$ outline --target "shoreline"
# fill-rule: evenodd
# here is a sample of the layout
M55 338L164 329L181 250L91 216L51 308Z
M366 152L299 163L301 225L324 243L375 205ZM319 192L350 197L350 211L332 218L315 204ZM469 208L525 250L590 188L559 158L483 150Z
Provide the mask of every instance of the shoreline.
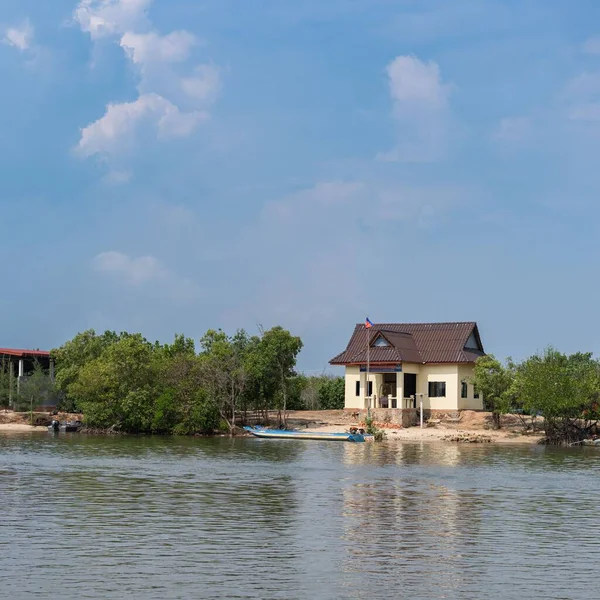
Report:
M544 432L526 433L518 420L509 415L503 417L503 427L499 430L490 429L490 413L463 411L458 422L455 418L443 419L421 429L418 425L404 428L378 424L385 434L385 442L409 442L479 443L535 445L545 438ZM352 426L363 426L346 411L339 410L329 411L289 411L288 416L288 426L302 431L313 432L345 432ZM0 414L0 429L0 433L32 433L47 432L46 425L31 426L28 422L28 415L9 413L5 416ZM123 435L122 433L108 430L102 431L92 429L80 433ZM59 416L60 421L75 418L81 419L82 415L73 415L64 413ZM215 437L213 433L205 437Z
M384 429L386 436L384 441L415 442L440 442L453 444L462 443L468 443L467 440L459 442L445 438L457 436L463 436L467 438L485 438L485 440L475 441L470 443L515 444L535 445L546 437L542 434L525 435L509 430L487 430L459 428L447 428L441 429L429 427L420 428L416 426L402 429ZM317 432L338 432L344 429L339 425L317 425L301 429L302 431Z
M47 426L32 426L28 424L18 423L0 423L0 432L38 432L47 431Z

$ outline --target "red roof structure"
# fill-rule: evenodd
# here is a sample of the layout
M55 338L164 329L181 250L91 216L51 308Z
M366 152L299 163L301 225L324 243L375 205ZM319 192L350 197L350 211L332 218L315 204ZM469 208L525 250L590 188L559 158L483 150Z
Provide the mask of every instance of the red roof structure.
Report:
M367 344L369 348L369 362L374 363L390 363L406 362L426 364L427 363L473 363L479 357L485 355L476 322L452 322L448 323L397 323L375 324L367 330L364 324L357 324L346 350L332 359L329 364L336 365L367 364Z
M50 356L50 351L32 350L21 349L7 348L0 348L0 356L5 355L19 357L38 357L49 358Z

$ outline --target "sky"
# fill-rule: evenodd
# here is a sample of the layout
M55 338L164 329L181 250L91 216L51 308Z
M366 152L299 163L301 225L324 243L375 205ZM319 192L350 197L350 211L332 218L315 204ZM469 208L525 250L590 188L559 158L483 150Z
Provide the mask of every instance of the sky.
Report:
M453 0L71 0L0 0L0 256L0 346L50 349L86 329L139 331L152 340L168 341L179 331L198 340L208 328L249 331L281 325L305 341L298 368L313 375L330 369L327 361L345 348L353 328L367 316L374 322L477 321L486 352L521 359L551 344L564 352L600 351L598 314L600 239L600 4L595 0Z

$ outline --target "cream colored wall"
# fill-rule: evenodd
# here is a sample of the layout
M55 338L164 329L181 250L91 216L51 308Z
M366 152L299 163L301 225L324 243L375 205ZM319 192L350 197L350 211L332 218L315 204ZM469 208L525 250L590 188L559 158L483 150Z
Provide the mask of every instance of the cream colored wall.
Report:
M468 383L467 390L467 398L460 398L460 385L463 380L469 381L473 375L473 365L459 365L459 409L482 410L483 408L483 399L481 395L478 399L474 398L474 386L470 383Z
M424 409L440 410L458 410L459 387L458 365L445 365L420 365L420 376L417 377L417 385L418 393L423 393L423 405ZM429 382L446 382L446 397L436 398L429 398L428 393L428 386Z
M454 410L465 409L482 410L482 398L475 399L472 384L468 384L468 398L464 399L460 397L462 380L471 378L473 371L472 366L451 364L437 365L422 365L414 363L403 363L403 371L397 374L397 395L399 399L403 398L403 373L412 373L417 374L417 393L423 394L423 405L424 409L443 410ZM364 392L365 384L365 373L361 374L358 366L346 366L345 371L345 408L358 409L365 408ZM428 385L429 381L446 382L446 398L428 398ZM383 379L383 375L378 373L370 373L370 379L373 383L373 395L377 394ZM361 392L359 396L354 393L357 380L361 382ZM397 406L402 406L400 400Z
M364 373L362 377L358 366L347 366L345 369L345 408L360 409L364 408ZM357 380L361 382L361 394L358 396L355 395L356 385Z

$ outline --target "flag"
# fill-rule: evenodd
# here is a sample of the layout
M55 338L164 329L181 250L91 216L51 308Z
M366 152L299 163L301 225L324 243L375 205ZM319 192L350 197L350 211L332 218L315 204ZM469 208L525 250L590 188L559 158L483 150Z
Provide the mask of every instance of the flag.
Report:
M367 316L365 323L365 326L367 329L372 327L373 325L373 324Z

